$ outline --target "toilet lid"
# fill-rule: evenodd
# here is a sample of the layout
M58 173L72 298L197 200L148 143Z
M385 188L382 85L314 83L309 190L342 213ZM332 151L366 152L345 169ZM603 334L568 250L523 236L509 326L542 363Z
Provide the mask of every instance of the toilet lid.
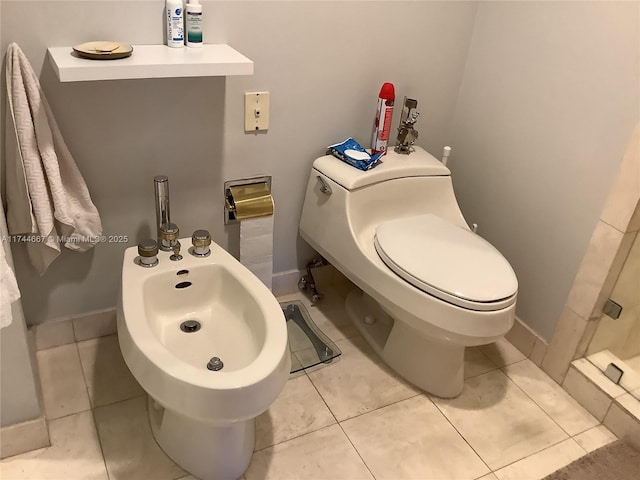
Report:
M434 215L429 214L392 220L381 224L376 228L375 247L380 257L387 266L398 275L416 287L443 300L468 309L489 311L504 308L514 303L518 285L515 273L508 262L495 247L475 233L450 223Z

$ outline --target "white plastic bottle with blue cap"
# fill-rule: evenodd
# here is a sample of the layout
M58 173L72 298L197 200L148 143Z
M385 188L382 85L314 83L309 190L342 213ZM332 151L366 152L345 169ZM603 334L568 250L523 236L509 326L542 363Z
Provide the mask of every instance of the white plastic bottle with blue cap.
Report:
M179 48L184 47L184 8L182 0L166 0L166 20L167 46L175 48Z

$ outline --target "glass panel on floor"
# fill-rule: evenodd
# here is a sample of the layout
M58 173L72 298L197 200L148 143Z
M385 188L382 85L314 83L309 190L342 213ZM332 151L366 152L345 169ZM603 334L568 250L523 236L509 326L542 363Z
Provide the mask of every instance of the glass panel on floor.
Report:
M286 319L289 338L289 346L292 364L291 373L295 372L321 364L329 364L335 361L342 354L337 346L316 326L304 305L299 301L281 302L280 304Z

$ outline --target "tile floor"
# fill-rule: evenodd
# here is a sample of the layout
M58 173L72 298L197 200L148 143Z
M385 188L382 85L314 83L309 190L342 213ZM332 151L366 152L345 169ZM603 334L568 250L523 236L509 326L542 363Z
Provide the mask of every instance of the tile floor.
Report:
M446 400L429 396L409 385L387 368L358 334L343 310L344 289L329 289L322 303L314 307L300 293L279 298L283 301L302 299L315 322L344 352L339 361L292 376L274 405L256 420L256 450L245 476L245 480L266 479L375 479L379 480L422 479L538 479L616 438L535 365L506 341L467 350L465 391L458 398ZM38 479L185 480L193 478L171 461L154 442L147 419L145 394L126 369L115 334L37 352L52 446L0 461L1 480Z

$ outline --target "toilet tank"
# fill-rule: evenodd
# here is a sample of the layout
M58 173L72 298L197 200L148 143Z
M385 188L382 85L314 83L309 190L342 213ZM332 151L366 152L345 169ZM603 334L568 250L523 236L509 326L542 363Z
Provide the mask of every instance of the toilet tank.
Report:
M416 151L406 156L390 151L383 157L381 164L366 172L357 169L332 156L323 156L314 161L307 188L300 225L300 234L308 243L334 264L337 260L336 256L350 240L356 244L369 244L376 226L383 221L409 216L432 213L464 228L468 228L455 198L449 169L422 148L416 146ZM332 192L323 191L323 183L328 186Z
M323 156L314 161L313 168L331 179L346 189L350 191L385 181L401 178L420 177L450 176L450 170L434 157L421 147L415 147L415 151L408 155L400 154L390 150L382 158L381 164L367 171L362 171L330 155Z

